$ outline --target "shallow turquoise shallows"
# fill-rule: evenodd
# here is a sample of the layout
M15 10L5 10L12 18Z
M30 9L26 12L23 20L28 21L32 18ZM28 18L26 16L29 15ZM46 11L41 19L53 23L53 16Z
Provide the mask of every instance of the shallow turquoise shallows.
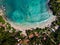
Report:
M50 17L50 15L48 11L48 7L47 2L49 0L5 0L3 4L6 10L6 15L9 20L13 22L20 23L20 24L23 23L27 22L30 23L40 22L46 20Z

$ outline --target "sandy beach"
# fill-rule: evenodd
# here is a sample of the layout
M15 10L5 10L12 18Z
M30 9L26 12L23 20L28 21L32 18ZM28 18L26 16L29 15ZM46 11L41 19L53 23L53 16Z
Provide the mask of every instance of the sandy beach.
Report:
M2 16L5 21L11 25L11 28L12 26L15 30L16 28L16 31L22 31L22 33L26 35L25 30L29 30L27 29L32 30L32 28L35 29L38 28L36 27L41 28L50 27L51 23L51 22L55 21L56 17L56 16L51 15L50 18L42 22L37 23L28 25L23 26L25 25L18 24L18 25L14 22L9 21L4 15L6 14L3 13L4 11L0 9L0 16ZM52 14L52 11L50 9L49 12L50 13Z
M51 14L49 18L48 19L41 22L38 22L33 24L25 25L27 24L24 25L14 23L16 22L7 21L6 19L7 22L11 24L12 28L13 27L18 31L19 30L24 31L29 29L32 30L32 28L36 29L37 27L40 28L50 27L51 23L51 22L55 21L56 17L56 16L53 15L51 10L49 8L48 12Z
M41 22L39 22L32 24L26 25L27 23L23 25L21 24L17 24L14 22L12 22L7 19L5 19L7 18L3 16L6 14L3 14L3 10L0 9L0 12L4 20L10 24L11 24L12 28L13 26L17 31L21 30L20 31L26 32L24 31L30 29L31 31L33 27L34 29L38 27L39 28L43 28L48 27L52 24L50 23L53 22L56 18L56 16L53 16L52 12L48 7L48 12L51 13L51 17L50 15L49 19L45 20ZM49 0L48 1L49 3Z
M52 24L50 23L53 22L56 18L56 16L52 16L54 15L50 16L50 18L42 22L38 22L34 24L25 25L17 24L13 22L5 20L7 19L3 17L5 21L9 23L9 25L10 23L12 27L14 27L17 31L21 30L19 31L24 31L30 29L31 31L33 27L34 29L38 27L39 28L43 28L48 27ZM2 14L3 14L3 11L0 10ZM50 11L49 9L49 13L53 13Z
M12 22L8 21L11 25L13 27L18 30L24 31L30 29L31 31L33 27L34 29L38 27L38 28L42 28L49 27L51 25L51 21L52 22L57 18L55 16L51 16L48 20L45 20L45 21L41 23L37 23L32 25L33 24L29 25L21 26L23 25L17 25Z
M50 15L49 19L45 20L41 22L38 22L33 24L29 23L31 24L26 24L28 23L21 25L23 24L17 24L14 22L12 22L7 19L6 18L4 15L6 15L4 14L3 14L3 10L0 9L0 13L2 13L0 15L3 15L2 17L4 18L4 20L10 24L11 24L12 28L13 27L18 31L19 30L24 31L30 29L31 31L33 27L34 29L38 27L39 28L43 28L48 27L52 24L50 23L53 22L56 18L57 17L52 15L52 11L48 8L48 12L51 13L51 17ZM46 2L48 3L49 1L49 0ZM2 7L4 10L3 6Z

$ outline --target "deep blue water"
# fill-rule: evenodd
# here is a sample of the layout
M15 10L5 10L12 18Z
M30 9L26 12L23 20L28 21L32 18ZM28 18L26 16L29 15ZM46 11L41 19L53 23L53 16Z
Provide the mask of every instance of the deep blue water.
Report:
M0 5L2 3L6 10L6 15L9 20L13 22L19 23L23 23L28 22L29 23L40 22L46 20L50 17L50 15L48 11L48 7L47 2L49 0L5 0L1 2L0 1Z

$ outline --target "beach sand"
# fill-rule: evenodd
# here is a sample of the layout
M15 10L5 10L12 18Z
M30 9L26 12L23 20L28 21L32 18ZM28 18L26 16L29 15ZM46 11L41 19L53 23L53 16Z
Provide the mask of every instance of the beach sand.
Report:
M15 28L16 30L17 28L17 32L19 30L24 31L29 29L32 30L32 28L36 29L37 27L40 28L50 27L51 23L56 20L56 16L53 15L51 10L50 9L48 10L51 15L50 16L47 20L41 22L33 23L35 24L25 25L17 24L14 22L6 21L11 24L11 26Z
M50 18L42 22L38 22L33 24L27 25L16 24L15 22L8 21L8 18L7 20L5 16L4 18L4 14L2 10L0 10L2 16L5 21L7 22L12 26L10 27L15 27L13 28L17 30L15 31L23 31L21 32L25 34L25 30L32 30L32 28L35 29L38 28L36 27L41 28L50 27L51 23L51 22L55 21L56 17L56 16L51 15ZM52 11L50 9L49 12L50 13L52 14Z
M56 16L51 16L49 19L44 21L45 22L33 24L27 25L24 26L15 24L12 22L8 21L11 25L13 27L17 30L19 30L24 31L29 29L32 30L32 28L36 29L37 27L40 28L50 27L52 21L53 22L56 18Z
M7 20L5 16L4 18L4 14L2 10L0 8L0 16L2 16L4 20L10 24L12 28L13 27L17 30L15 31L20 31L18 30L23 31L21 32L25 34L25 30L29 30L27 29L32 30L32 28L36 29L37 27L40 28L50 27L51 23L51 22L55 21L56 17L57 16L52 16L54 15L50 16L50 18L46 20L45 21L40 23L40 22L33 24L27 25L23 26L25 25L19 25L21 24L18 25L15 23ZM49 13L52 13L51 9L50 11L49 9ZM48 1L49 3L49 0Z
M36 24L24 25L16 24L16 23L9 21L8 22L4 16L4 20L10 24L11 24L12 28L13 27L18 31L19 30L24 31L30 29L31 31L33 27L34 29L38 27L38 28L42 28L49 27L51 24L51 22L55 21L56 17L57 16L52 16L54 15L50 16L50 18L40 23L41 22L34 23ZM3 13L2 9L1 11L0 9L1 14L0 15L4 14ZM49 13L53 13L50 11L49 9Z

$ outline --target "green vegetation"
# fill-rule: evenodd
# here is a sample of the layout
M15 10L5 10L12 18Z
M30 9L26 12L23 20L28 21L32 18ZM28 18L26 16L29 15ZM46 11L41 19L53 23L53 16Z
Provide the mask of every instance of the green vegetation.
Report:
M26 45L59 45L60 43L60 3L56 1L59 1L57 0L50 0L50 4L49 2L50 8L53 12L53 14L58 18L56 20L52 22L51 27L46 27L43 29L38 28L30 30L26 30L26 35L22 34L22 31L15 31L17 30L12 27L11 26L11 25L4 20L2 16L0 16L0 45L15 45L19 44ZM54 27L58 26L58 28L57 29Z
M50 0L49 6L50 4L50 9L52 10L54 15L60 15L59 12L60 14L60 2L56 2L59 0Z
M48 4L50 8L53 12L53 16L54 15L58 18L52 23L54 23L60 26L60 0L50 0L50 2Z
M3 20L3 18L0 19L4 21L2 21L0 22L2 25L6 24L5 27L4 27L0 25L0 45L14 45L18 44L29 45L37 45L35 44L40 45L38 44L45 45L57 45L60 41L60 29L58 29L60 28L56 29L55 33L53 30L52 32L52 27L55 27L55 26L60 24L56 23L59 21L56 21L52 22L52 26L51 28L47 27L43 29L38 28L30 30L26 30L26 37L24 34L23 35L21 31L17 31L16 33L16 28L15 30L12 26L11 28L11 25ZM20 40L20 41L17 40L21 39ZM0 17L1 17L1 16L0 15ZM3 24L3 22L4 22L4 23Z
M5 22L2 17L1 15L0 17L0 22L5 23Z
M16 39L11 35L14 33L10 33L7 29L4 28L7 26L2 26L6 23L2 17L1 15L0 17L0 24L1 22L0 29L0 45L13 45L17 42L15 41ZM10 26L9 24L8 28ZM10 27L9 29L11 30ZM8 25L7 23L6 25Z

